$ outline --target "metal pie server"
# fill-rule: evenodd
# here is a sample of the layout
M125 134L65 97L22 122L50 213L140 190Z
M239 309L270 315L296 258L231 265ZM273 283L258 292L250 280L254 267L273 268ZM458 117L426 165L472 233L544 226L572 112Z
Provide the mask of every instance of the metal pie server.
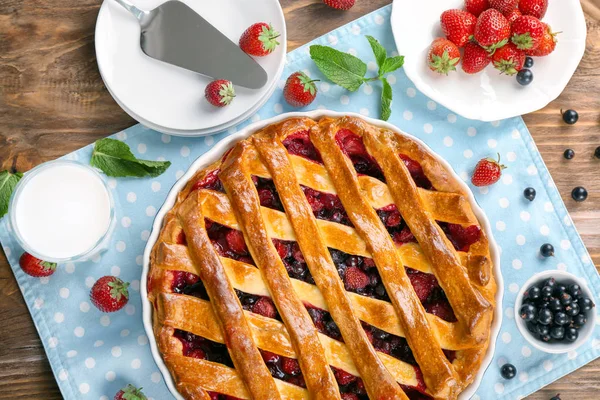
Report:
M217 79L227 79L238 85L252 89L258 89L264 86L269 78L266 71L253 59L245 53L233 42L187 5L177 0L168 1L154 9L149 11L141 10L126 0L115 0L132 14L139 21L141 28L140 44L143 51L149 57Z

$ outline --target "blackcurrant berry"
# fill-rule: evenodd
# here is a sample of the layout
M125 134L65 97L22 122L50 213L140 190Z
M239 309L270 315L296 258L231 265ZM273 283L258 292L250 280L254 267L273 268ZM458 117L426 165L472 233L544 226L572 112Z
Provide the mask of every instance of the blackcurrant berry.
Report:
M558 340L562 340L565 334L565 330L564 327L560 326L554 326L550 331L550 336L554 339Z
M527 200L532 201L534 200L536 196L536 192L534 188L530 187L529 187L524 190L524 196Z
M532 71L526 68L522 68L518 73L516 77L517 82L522 86L526 86L532 83L534 77Z
M577 340L579 334L577 329L575 328L568 327L565 331L565 335L564 339L569 342L573 342Z
M508 380L513 379L516 375L517 371L515 366L511 364L507 363L501 367L501 373L502 377Z
M554 256L554 248L551 244L547 243L545 244L543 244L540 248L540 252L543 257L549 257Z
M569 160L574 158L575 154L574 150L570 149L566 149L563 154L565 159L567 159Z
M566 313L561 311L560 311L555 314L554 319L554 323L557 325L562 326L567 325L570 323L570 319Z
M534 59L531 57L526 57L524 65L525 68L532 68L534 64Z
M582 311L588 311L592 309L595 306L593 302L588 298L581 298L578 303Z
M576 123L577 122L579 117L577 112L575 110L569 109L562 113L563 119L564 122L571 125Z
M537 309L531 304L526 304L521 307L520 312L520 317L525 321L531 321L535 319Z
M586 200L588 196L588 194L587 190L583 187L575 187L572 191L571 195L574 201L581 202Z
M537 318L537 322L543 325L548 325L552 322L553 318L553 314L552 313L549 309L545 308L539 310Z

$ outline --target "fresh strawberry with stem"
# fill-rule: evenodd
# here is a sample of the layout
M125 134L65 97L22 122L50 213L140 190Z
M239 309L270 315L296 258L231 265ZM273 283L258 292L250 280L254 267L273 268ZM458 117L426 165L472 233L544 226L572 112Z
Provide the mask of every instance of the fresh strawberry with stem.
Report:
M147 400L147 398L142 391L142 388L137 388L130 384L122 389L115 395L114 400Z
M44 261L35 257L28 253L24 252L19 259L19 263L22 270L29 275L35 277L46 277L52 275L56 270L57 264L52 262Z
M507 19L509 23L512 27L513 22L518 18L522 16L522 15L521 11L517 8L507 13L503 13L503 14Z
M486 158L479 161L476 166L471 179L472 184L476 186L487 186L495 183L501 178L502 170L506 168L504 165L500 164L500 156L498 153L498 159Z
M240 48L247 54L255 56L265 56L273 52L279 44L277 40L279 33L275 31L271 25L263 22L259 22L252 25L244 31L240 38L239 43Z
M299 71L290 75L287 80L283 91L285 100L293 107L303 107L309 105L316 98L317 90L315 83L319 80L313 80L303 72Z
M479 17L475 28L474 35L475 40L483 47L490 52L492 52L508 43L511 31L509 22L504 15L495 9L488 9L482 13Z
M90 293L90 298L93 304L102 312L114 312L123 308L127 303L129 298L129 294L128 290L129 284L114 276L103 276L93 286Z
M347 10L354 6L355 2L355 0L323 0L323 3L332 8L340 10Z
M489 0L490 4L490 7L499 11L503 13L507 13L514 9L518 7L519 0Z
M225 80L216 80L211 82L206 86L205 91L205 97L209 103L217 107L223 107L229 105L235 97L235 91L232 82Z
M518 6L519 9L523 15L530 15L535 17L541 19L545 16L548 6L548 0L520 0Z
M518 49L516 45L512 43L510 43L496 50L492 57L493 66L502 73L510 76L514 75L523 68L524 62L525 64L526 55L524 51Z
M491 59L487 50L483 48L476 43L472 42L468 42L465 47L462 59L462 67L463 71L469 74L473 74L477 73L481 71L491 63Z
M529 15L525 15L516 19L511 26L512 35L511 40L520 50L534 50L540 45L541 40L545 33L545 27L541 21L535 17Z
M457 46L449 40L444 38L438 38L434 40L428 53L428 65L431 70L446 75L451 71L456 71L456 66L460 60L460 52Z
M541 57L542 56L546 56L550 54L555 50L557 43L557 36L559 32L556 33L552 31L551 27L547 24L542 22L544 26L544 34L540 41L538 47L533 50L527 52L528 55Z
M465 10L477 17L484 11L490 8L489 0L465 0Z
M459 47L464 47L469 40L469 38L473 35L477 19L474 15L466 11L455 9L443 11L440 20L442 29L447 39L451 41Z

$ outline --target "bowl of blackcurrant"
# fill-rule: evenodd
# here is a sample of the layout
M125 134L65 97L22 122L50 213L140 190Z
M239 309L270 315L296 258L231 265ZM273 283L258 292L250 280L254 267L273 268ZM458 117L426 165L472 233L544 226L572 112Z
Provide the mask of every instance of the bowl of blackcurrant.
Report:
M564 271L554 270L539 273L531 277L523 286L517 296L515 307L515 318L519 331L531 345L543 352L557 354L572 351L587 341L592 333L596 322L596 314L593 296L583 279Z

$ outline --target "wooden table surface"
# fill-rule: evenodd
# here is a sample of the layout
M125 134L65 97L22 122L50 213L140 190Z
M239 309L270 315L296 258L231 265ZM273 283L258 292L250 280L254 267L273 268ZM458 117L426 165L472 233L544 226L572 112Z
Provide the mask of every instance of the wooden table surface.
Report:
M94 49L94 28L100 0L1 0L0 5L0 170L14 168L23 172L43 162L56 158L136 123L113 101L102 82L96 64ZM562 95L544 109L524 117L578 229L596 265L600 265L600 161L593 158L593 151L600 143L600 74L597 70L600 65L600 0L583 0L588 30L587 51L575 75ZM0 252L0 394L0 399L61 399L60 395L40 341L15 280L4 255ZM380 7L389 4L392 0L359 0L350 11L342 12L327 8L318 0L281 0L287 23L290 50ZM598 399L600 388L600 359L529 397L537 400L548 399L560 391L563 399ZM563 123L559 112L561 108L574 108L579 112L580 121L571 127ZM577 185L585 185L590 195L586 202L576 204L570 197L570 190ZM561 153L569 147L576 151L576 159L566 162Z

